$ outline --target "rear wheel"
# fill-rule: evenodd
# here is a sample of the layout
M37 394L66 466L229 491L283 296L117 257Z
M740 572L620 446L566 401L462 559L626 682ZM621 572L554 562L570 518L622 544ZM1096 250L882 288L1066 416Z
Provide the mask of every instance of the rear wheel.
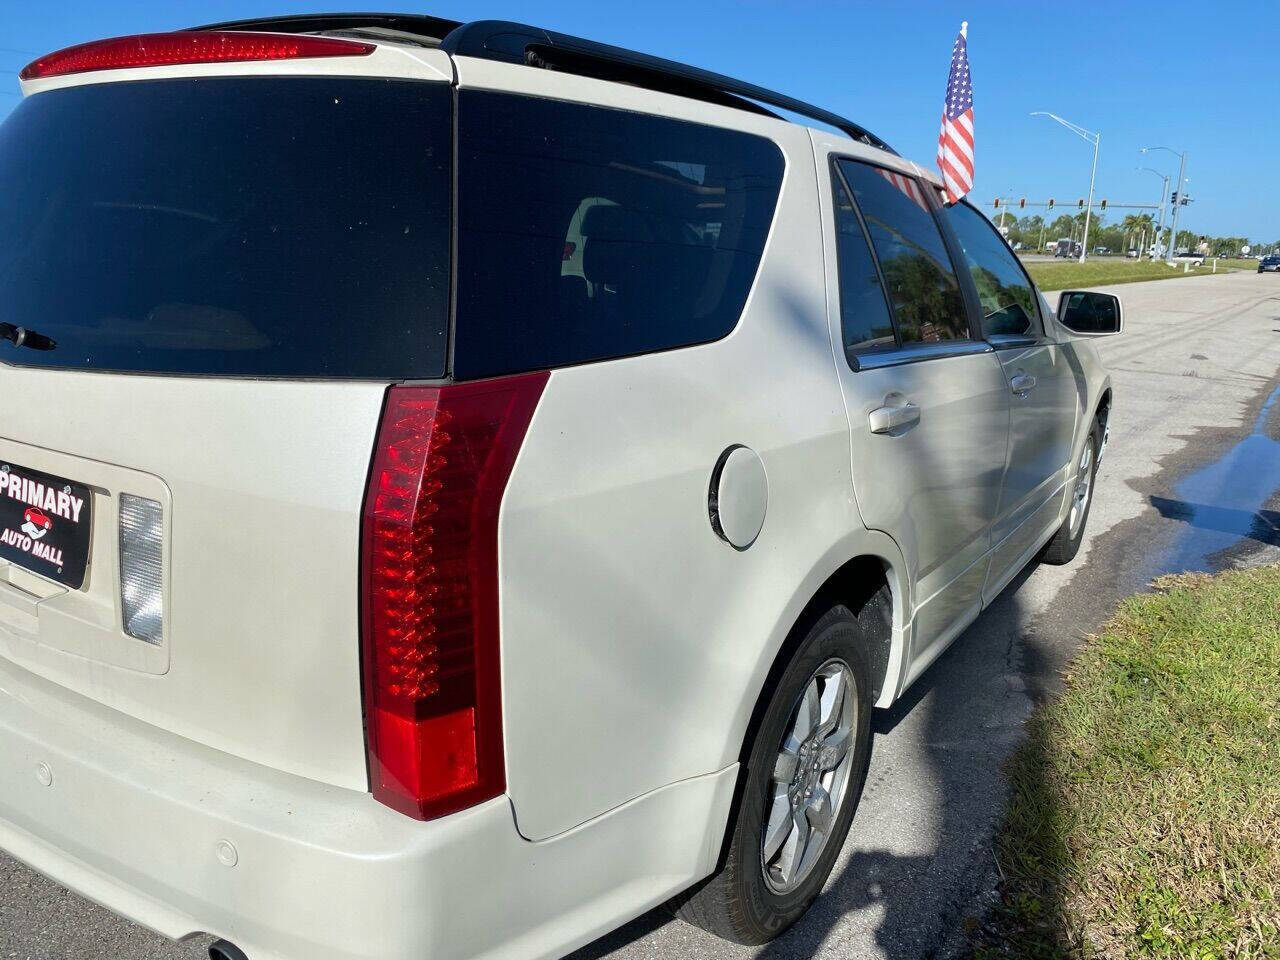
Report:
M1058 531L1045 548L1041 557L1043 562L1054 565L1063 565L1074 559L1082 542L1092 501L1098 461L1098 454L1102 446L1103 428L1096 419L1089 436L1086 440L1077 463L1077 469L1071 490L1071 501L1067 515Z
M760 723L745 770L743 790L730 824L722 870L679 902L678 915L728 940L756 945L773 939L797 920L821 891L847 834L864 785L870 750L870 694L866 652L874 642L872 618L888 600L884 589L855 614L843 605L831 608L810 627L773 692Z

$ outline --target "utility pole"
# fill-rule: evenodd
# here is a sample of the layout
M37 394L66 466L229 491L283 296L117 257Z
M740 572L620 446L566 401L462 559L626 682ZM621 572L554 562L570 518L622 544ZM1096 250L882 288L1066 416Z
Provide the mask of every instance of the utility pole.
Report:
M1173 204L1172 221L1169 244L1166 254L1166 259L1171 259L1175 253L1179 208L1183 201L1183 194L1185 186L1185 173L1186 151L1179 152L1164 146L1142 147L1140 152L1144 154L1153 150L1163 150L1171 153L1180 158L1180 164L1178 178L1173 193L1178 194L1178 200Z
M1184 177L1185 167L1185 151L1181 157L1178 181L1179 187L1178 196L1178 202L1173 205L1170 247L1171 252L1175 249L1177 236L1177 228L1180 206L1186 202L1185 195L1185 181Z
M1084 264L1088 251L1088 240L1093 199L1100 139L1100 134L1093 134L1094 152L1089 192L1089 197L1087 203L1083 242L1079 262Z
M1079 262L1084 264L1088 251L1088 237L1096 176L1096 172L1100 141L1100 134L1083 128L1052 113L1041 111L1031 112L1031 116L1047 116L1064 126L1086 141L1092 143L1094 147L1093 160L1090 183L1088 205L1086 211L1086 218Z
M1159 240L1164 228L1165 206L1168 196L1168 192L1170 177L1157 171L1152 168L1140 167L1137 170L1142 171L1150 172L1162 179L1162 195L1159 204L1159 220L1153 244L1158 244Z

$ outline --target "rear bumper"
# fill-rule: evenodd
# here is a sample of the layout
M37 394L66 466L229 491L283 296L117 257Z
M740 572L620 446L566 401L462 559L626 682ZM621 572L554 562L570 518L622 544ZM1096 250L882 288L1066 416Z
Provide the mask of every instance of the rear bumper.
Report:
M115 911L174 940L208 932L235 942L254 960L340 960L559 956L661 901L712 870L733 789L736 767L656 791L560 837L534 844L521 838L505 796L431 823L419 823L383 807L368 795L286 775L201 747L77 697L0 660L0 847L57 881Z

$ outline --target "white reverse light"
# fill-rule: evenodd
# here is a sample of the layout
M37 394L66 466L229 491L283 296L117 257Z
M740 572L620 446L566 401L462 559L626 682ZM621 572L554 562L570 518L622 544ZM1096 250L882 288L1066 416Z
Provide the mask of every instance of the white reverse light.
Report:
M163 637L163 588L162 575L163 517L161 504L153 500L128 494L120 494L119 525L121 592L124 631L128 635L152 644L161 644Z

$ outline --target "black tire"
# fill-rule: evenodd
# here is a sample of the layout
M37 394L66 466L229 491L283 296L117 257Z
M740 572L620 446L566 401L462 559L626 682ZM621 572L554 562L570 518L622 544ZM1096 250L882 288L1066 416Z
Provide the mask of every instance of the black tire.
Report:
M765 943L782 933L803 915L825 884L846 837L863 789L870 755L870 693L868 655L877 643L877 624L882 632L890 601L887 588L880 589L856 614L844 605L835 606L812 622L774 688L759 722L742 777L739 798L729 822L720 869L711 878L673 902L679 917L727 940L750 945ZM830 834L808 873L786 894L777 893L765 879L762 851L765 818L778 752L797 712L800 699L814 675L833 659L842 660L850 669L856 692L856 716L850 748L852 762Z
M1072 561L1077 554L1083 540L1096 487L1096 476L1098 465L1098 454L1102 447L1103 429L1101 423L1095 419L1089 436L1086 440L1087 445L1091 444L1090 470L1088 493L1077 528L1073 533L1071 528L1072 516L1070 509L1064 519L1062 525L1043 550L1040 558L1042 562L1052 565L1064 565ZM1073 476L1071 483L1071 496L1075 493L1078 476Z

